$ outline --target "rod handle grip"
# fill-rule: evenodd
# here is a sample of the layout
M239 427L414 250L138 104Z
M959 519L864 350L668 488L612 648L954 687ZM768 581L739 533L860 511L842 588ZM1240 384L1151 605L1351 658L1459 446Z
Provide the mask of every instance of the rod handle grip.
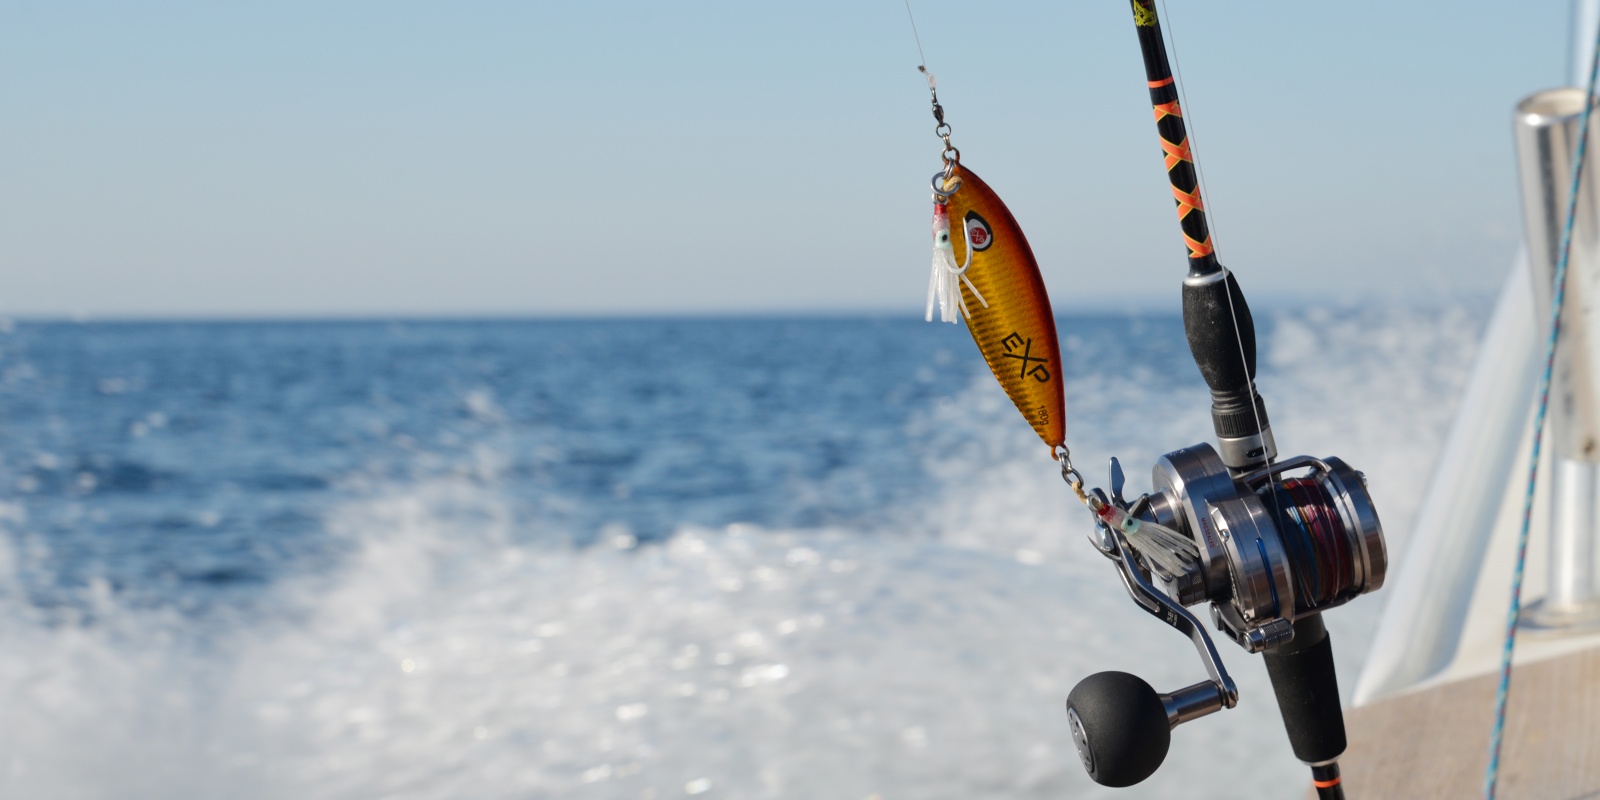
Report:
M1238 395L1242 399L1248 397L1256 369L1256 339L1252 315L1234 275L1230 271L1223 270L1201 277L1192 277L1183 284L1183 314L1186 336L1195 362L1208 386L1217 397Z
M1236 279L1230 271L1221 270L1186 279L1183 286L1183 313L1186 336L1194 361L1211 391L1214 429L1224 451L1224 460L1230 468L1240 469L1258 466L1276 455L1264 403L1255 391L1253 382L1256 372L1256 335L1252 315Z
M1330 639L1318 614L1295 621L1295 638L1286 646L1265 652L1264 658L1292 749L1298 759L1308 764L1329 762L1339 757L1346 749L1347 741Z

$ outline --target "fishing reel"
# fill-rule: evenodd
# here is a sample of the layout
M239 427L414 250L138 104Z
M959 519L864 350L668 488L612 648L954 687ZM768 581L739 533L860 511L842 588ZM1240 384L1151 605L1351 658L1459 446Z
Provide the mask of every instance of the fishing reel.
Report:
M1156 575L1164 592L1186 606L1209 599L1215 626L1252 654L1287 643L1293 636L1293 621L1343 604L1382 585L1388 564L1381 526L1362 475L1337 458L1294 457L1234 478L1210 444L1199 444L1163 455L1153 468L1154 493L1142 497L1128 508L1131 515L1188 537L1177 542L1135 530L1132 543Z
M1237 704L1238 694L1207 632L1187 607L1208 601L1213 625L1250 653L1266 652L1275 687L1319 686L1320 692L1277 692L1295 754L1314 766L1343 752L1344 738L1329 641L1318 614L1381 587L1388 565L1381 525L1362 475L1337 458L1294 457L1248 471L1230 470L1210 444L1198 444L1162 455L1153 468L1153 490L1130 503L1123 498L1124 476L1118 460L1111 459L1111 496L1096 488L1084 493L1097 522L1090 541L1115 565L1127 591L1139 606L1191 638L1210 678L1172 693L1160 694L1137 676L1110 671L1091 675L1076 686L1067 700L1069 726L1084 766L1094 781L1111 786L1131 786L1152 774L1165 759L1173 727ZM1339 725L1326 725L1330 712Z

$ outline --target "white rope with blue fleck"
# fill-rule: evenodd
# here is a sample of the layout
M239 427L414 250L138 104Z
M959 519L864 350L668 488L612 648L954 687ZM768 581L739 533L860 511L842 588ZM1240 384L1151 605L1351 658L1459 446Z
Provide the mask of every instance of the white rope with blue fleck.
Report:
M1515 642L1521 611L1521 595L1527 547L1555 357L1560 331L1572 237L1580 186L1586 155L1597 78L1600 74L1600 33L1598 31L1587 85L1558 260L1556 268L1544 368L1540 381L1528 477L1502 655L1488 763L1485 775L1484 794L1486 800L1493 800L1496 791L1507 700Z

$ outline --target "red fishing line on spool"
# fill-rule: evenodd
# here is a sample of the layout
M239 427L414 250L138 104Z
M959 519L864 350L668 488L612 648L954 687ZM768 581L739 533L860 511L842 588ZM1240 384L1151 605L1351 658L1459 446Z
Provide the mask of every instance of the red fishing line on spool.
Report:
M1280 479L1262 487L1258 493L1273 514L1285 552L1288 556L1298 594L1297 609L1303 612L1315 610L1351 596L1356 590L1354 543L1349 536L1327 487L1313 477Z

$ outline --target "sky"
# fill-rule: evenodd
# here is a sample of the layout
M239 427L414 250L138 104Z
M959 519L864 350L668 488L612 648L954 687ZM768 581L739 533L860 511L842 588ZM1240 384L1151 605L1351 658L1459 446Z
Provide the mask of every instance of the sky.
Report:
M6 0L0 46L0 315L92 317L215 317L922 313L930 249L928 180L940 162L915 42L902 0L834 2L99 2ZM1218 253L1255 301L1453 300L1490 294L1503 280L1521 236L1510 109L1524 94L1569 82L1570 0L1294 3L1169 0L1162 21L1174 47ZM1163 168L1130 11L1124 1L979 3L916 1L911 6L962 160L1001 194L1030 238L1057 311L1176 307L1185 254Z

